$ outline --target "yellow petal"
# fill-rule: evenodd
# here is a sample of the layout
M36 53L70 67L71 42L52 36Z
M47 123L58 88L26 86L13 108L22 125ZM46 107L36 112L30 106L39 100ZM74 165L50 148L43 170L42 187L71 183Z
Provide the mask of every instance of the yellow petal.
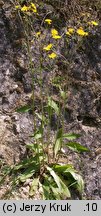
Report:
M50 19L44 19L46 20L44 21L50 25L52 22L52 20Z
M48 55L49 57L49 58L53 59L57 57L57 54L53 52L54 53L52 53Z
M60 39L62 37L58 35L54 35L53 38L56 39Z
M77 31L77 34L81 36L88 36L88 32L85 32L81 26Z
M24 5L21 9L21 11L26 12L29 10L29 7L28 7Z
M48 51L52 48L53 44L48 44L50 45L45 46L43 49L47 51Z
M57 33L59 32L55 29L52 29L51 32L53 38L56 39L60 39L62 37Z
M71 34L74 32L74 28L68 28L68 32Z
M33 8L37 8L36 7L34 3L31 3L31 5Z
M40 32L36 32L36 36L40 36L41 32L39 31Z
M52 29L51 32L52 36L54 36L58 35L58 31L56 29Z
M15 8L18 9L20 8L20 5L16 5Z
M31 9L35 14L37 11L37 9L34 3L31 3Z
M90 25L98 26L98 22L94 21L88 22L89 26Z
M67 30L66 35L71 36L70 32L68 31Z

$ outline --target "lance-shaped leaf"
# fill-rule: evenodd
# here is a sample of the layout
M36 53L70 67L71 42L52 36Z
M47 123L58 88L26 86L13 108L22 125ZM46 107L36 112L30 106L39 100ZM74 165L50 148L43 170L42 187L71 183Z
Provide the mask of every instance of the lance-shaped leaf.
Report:
M31 110L32 108L28 105L26 105L21 107L17 109L16 108L16 112L26 113L27 112Z
M67 180L68 180L67 182L69 186L70 187L74 186L80 193L82 193L84 189L84 182L81 175L78 174L71 164L63 165L59 165L57 164L53 166L54 172L55 170L57 174L58 173L62 175L62 177L65 176L65 181L67 176Z
M70 194L70 192L67 186L63 181L55 172L53 169L47 166L48 167L46 167L49 172L53 178L59 189L60 194L64 194L64 196L68 197L72 196Z
M71 142L64 144L72 150L80 153L85 152L91 151L89 149L76 142Z
M56 102L51 99L51 97L48 97L48 107L52 107L50 108L54 109L55 112L58 116L59 114L59 108Z
M30 196L33 196L35 193L38 187L39 182L39 178L34 178L31 185L29 193Z
M37 117L43 122L44 122L45 124L46 120L45 116L38 113L36 113Z
M62 145L62 129L59 129L56 136L56 139L54 147L54 151L55 157L60 150Z
M75 172L71 170L71 171L68 172L72 175L72 176L76 182L76 184L75 184L78 191L81 193L84 191L84 182L82 178L82 176Z
M22 182L24 182L35 174L36 171L38 171L38 165L34 164L30 166L29 164L29 166L25 171L23 174L22 173L20 177L19 175L19 180Z
M82 135L74 133L73 133L65 133L64 135L63 133L63 138L65 138L69 140L73 140L78 138Z
M61 96L65 101L66 97L66 92L61 90L60 91Z
M42 138L43 134L43 129L41 125L38 130L33 134L29 137L32 137L37 140L38 139Z
M35 157L31 157L27 159L25 159L21 162L16 165L15 166L13 169L14 171L18 171L18 170L27 168L33 164L37 163L36 162L36 155Z
M69 173L69 170L74 171L74 168L72 164L65 164L61 165L59 164L55 164L53 167L54 171L55 171L61 174L64 172L68 171Z

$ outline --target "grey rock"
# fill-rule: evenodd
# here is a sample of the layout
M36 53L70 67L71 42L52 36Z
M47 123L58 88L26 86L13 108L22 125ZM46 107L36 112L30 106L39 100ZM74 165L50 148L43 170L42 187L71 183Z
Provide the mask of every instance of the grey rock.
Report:
M19 124L15 124L14 122L13 126L13 130L15 135L19 134L20 132L20 125Z

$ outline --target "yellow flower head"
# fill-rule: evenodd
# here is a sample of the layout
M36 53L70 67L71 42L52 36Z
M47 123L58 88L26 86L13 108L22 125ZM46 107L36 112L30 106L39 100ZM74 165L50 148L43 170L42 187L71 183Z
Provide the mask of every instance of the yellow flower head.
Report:
M36 36L40 36L41 32L39 31L40 32L36 32Z
M53 45L53 44L50 43L50 44L44 47L43 49L47 51L51 50L51 49Z
M68 28L68 32L71 34L75 33L74 32L74 28Z
M31 3L31 10L35 13L37 13L37 9L34 3Z
M55 39L60 39L62 37L60 35L56 35L52 37Z
M21 9L22 12L27 12L29 9L30 8L24 5Z
M71 36L71 34L75 33L74 32L74 28L68 28L68 32L67 30L66 35Z
M91 21L87 23L90 25L98 26L98 22L95 21Z
M88 32L85 32L81 26L78 30L77 28L77 34L81 36L88 36Z
M68 31L67 30L66 35L71 36L70 32Z
M52 29L51 32L53 38L56 39L60 39L61 37L62 36L58 35L58 31L56 29Z
M57 57L57 54L53 52L47 56L52 59L53 59Z
M52 36L54 36L58 35L58 31L56 29L52 29L51 32Z
M45 22L50 25L51 25L52 21L51 19L45 19Z
M15 8L18 9L20 8L20 5L16 5Z

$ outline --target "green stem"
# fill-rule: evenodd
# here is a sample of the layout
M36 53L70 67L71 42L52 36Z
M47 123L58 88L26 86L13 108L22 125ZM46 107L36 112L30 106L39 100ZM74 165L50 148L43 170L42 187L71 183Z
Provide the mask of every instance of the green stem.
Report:
M41 106L42 120L42 130L43 132L44 124L44 111L43 98L43 83L42 70L42 64L43 60L41 46L40 47L40 90L41 102ZM42 162L44 167L45 157L44 153L45 155L44 150L44 142L43 135L42 133L41 144L42 142L43 156L43 161Z

